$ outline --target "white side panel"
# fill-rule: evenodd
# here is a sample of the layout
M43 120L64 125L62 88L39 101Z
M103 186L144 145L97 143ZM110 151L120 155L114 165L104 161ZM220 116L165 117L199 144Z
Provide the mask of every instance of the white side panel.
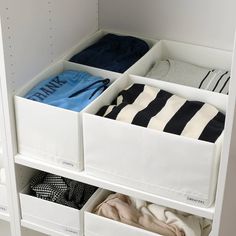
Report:
M236 25L236 16L235 12L236 6L236 2L233 0L221 1L223 0L180 0L176 1L170 0L118 0L99 0L99 16L100 28L114 29L142 34L151 37L161 39L168 39L192 43L224 49L232 49L233 45L233 39L234 29Z
M55 0L45 0L39 1L33 0L25 0L19 1L10 0L1 2L0 9L2 18L4 41L5 57L8 77L8 81L11 91L22 86L38 73L50 63L76 44L80 40L89 34L97 30L98 19L97 18L98 11L97 4L97 0L73 0L69 1L63 0L59 1Z
M213 231L213 235L217 235L221 236L228 235L233 235L236 230L235 219L236 203L235 205L236 193L235 177L236 169L236 160L235 156L236 150L236 112L235 108L236 100L236 55L234 49L234 56L232 66L232 80L230 84L228 109L225 131L225 141L222 152L222 159L220 167L217 196L216 201L216 212L214 218ZM235 50L236 48L236 40L235 42Z
M3 151L3 159L4 165L6 172L6 184L8 196L9 210L9 214L1 214L1 218L7 220L11 220L10 228L12 235L18 235L20 228L19 211L16 199L17 194L15 182L14 167L13 162L10 162L10 152L13 152L12 148L9 148L11 141L9 135L10 132L6 131L10 129L10 120L13 120L12 116L8 116L9 113L5 111L8 107L7 100L8 98L6 94L6 77L4 60L3 53L2 29L0 25L0 84L1 82L0 91L0 96L1 100L0 105L1 123L0 125L3 137L2 141L3 147L2 145ZM2 234L7 236L11 233L8 233ZM9 149L11 150L9 153ZM1 6L0 9L1 11Z

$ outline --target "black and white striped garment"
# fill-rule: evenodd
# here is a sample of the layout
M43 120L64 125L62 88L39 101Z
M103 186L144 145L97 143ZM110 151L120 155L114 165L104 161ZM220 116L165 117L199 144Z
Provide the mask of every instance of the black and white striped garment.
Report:
M220 93L227 94L228 96L229 90L229 85L231 76L229 71L219 70L209 70L206 74L206 75L201 81L198 88Z
M78 209L81 209L96 190L98 188L84 183L78 182L59 176L43 172L41 172L34 176L31 180L30 184L30 188L32 192L32 195L45 200L55 202L60 204Z
M184 98L175 95L163 90L142 84L133 84L126 89L120 92L118 96L111 105L102 107L98 112L97 115L112 119L129 123L157 130L206 141L214 143L221 134L224 128L225 115L220 112L212 105L197 101L189 101Z
M228 94L229 89L230 77L230 72L226 70L218 69L211 69L202 67L185 62L177 60L167 59L168 60L157 61L146 75L148 77L165 81L198 88L220 93Z

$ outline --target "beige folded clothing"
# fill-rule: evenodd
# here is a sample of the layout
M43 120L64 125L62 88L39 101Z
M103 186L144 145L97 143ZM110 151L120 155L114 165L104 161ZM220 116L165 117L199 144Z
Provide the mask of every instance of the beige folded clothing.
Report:
M189 214L183 213L178 211L139 200L117 193L108 196L106 200L99 205L94 209L94 213L107 218L140 228L156 233L160 234L164 236L197 236L208 235L211 229L211 225L209 221Z

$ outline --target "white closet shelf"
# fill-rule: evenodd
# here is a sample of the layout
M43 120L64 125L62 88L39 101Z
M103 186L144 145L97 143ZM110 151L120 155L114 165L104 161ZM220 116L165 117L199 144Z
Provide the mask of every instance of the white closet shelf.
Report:
M39 225L37 224L35 224L25 220L21 220L21 225L26 228L31 229L35 231L37 231L44 234L49 235L59 236L63 236L66 234L60 233L58 232L47 228Z
M54 164L48 163L35 159L22 155L18 154L15 158L15 163L32 168L51 173L72 179L78 181L93 185L113 191L122 193L131 196L148 201L161 205L179 210L188 213L209 219L213 219L215 211L215 206L208 208L204 208L172 200L167 198L137 190L132 188L117 184L104 180L88 175L85 171L79 172L71 170L61 167L57 166Z

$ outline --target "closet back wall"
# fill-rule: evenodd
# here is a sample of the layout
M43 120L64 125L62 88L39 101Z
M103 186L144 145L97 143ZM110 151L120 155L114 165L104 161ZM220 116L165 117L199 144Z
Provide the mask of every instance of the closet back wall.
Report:
M8 89L13 92L29 81L37 74L50 64L53 60L57 59L63 53L78 43L81 39L94 32L98 29L98 0L59 0L43 0L39 1L35 0L22 0L20 1L10 0L0 2L0 9L3 25L3 39L7 77L9 81L8 84Z
M185 42L233 51L234 30L236 25L236 13L235 15L236 4L235 0L179 0L99 0L99 27L107 29L114 29L124 31L133 32L150 37L161 39L168 39Z

